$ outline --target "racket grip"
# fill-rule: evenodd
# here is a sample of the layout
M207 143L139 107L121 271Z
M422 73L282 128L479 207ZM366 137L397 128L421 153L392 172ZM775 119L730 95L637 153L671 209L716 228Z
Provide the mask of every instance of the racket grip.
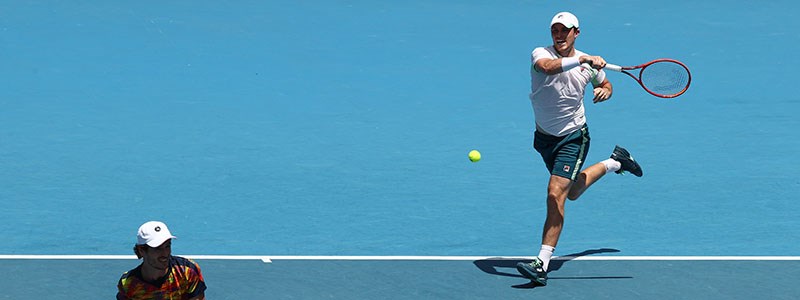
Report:
M620 72L622 71L622 67L617 65L607 63L605 67L603 68L606 69L615 71Z

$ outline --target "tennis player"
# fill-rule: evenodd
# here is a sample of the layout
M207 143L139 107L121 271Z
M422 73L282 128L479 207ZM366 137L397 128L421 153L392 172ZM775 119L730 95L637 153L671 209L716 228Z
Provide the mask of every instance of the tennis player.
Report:
M586 85L593 85L593 102L597 103L605 101L611 97L613 89L603 69L607 62L601 57L589 55L574 48L580 33L579 21L576 16L568 12L560 12L553 17L550 24L552 46L534 48L532 52L531 83L531 92L529 97L533 108L536 128L534 135L534 148L541 155L550 174L548 186L547 203L547 217L544 225L541 250L532 263L517 263L517 269L522 275L543 286L547 284L547 272L549 263L559 239L564 221L565 199L576 200L590 186L606 174L612 172L620 173L626 171L638 176L642 176L642 169L625 148L617 146L613 151L610 158L581 170L589 149L590 139L584 111L583 101Z
M140 226L137 236L137 243L134 247L134 251L138 258L144 259L142 263L135 268L123 274L118 283L117 299L180 299L201 300L205 299L204 293L206 286L199 265L193 261L182 257L171 255L171 241L175 238L164 223L156 221L149 221Z

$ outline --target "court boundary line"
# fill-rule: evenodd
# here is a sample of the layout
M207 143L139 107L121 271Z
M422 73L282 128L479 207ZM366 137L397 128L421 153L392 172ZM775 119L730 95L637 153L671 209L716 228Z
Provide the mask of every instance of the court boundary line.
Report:
M531 260L535 257L509 256L345 256L304 256L282 255L187 255L175 254L180 256L196 260L260 260L265 263L270 263L275 260L327 260L350 261L466 261L489 260ZM800 256L554 256L552 260L563 261L577 260L584 261L800 261ZM137 260L136 255L0 255L0 260Z

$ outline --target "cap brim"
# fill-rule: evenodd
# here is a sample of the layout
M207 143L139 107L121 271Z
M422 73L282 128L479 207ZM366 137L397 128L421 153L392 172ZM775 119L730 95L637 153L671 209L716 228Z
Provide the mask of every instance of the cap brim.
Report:
M571 23L557 22L555 22L551 24L551 27L556 24L561 24L565 26L567 28L571 28L578 27Z
M174 239L178 237L176 237L171 235L169 236L167 236L152 240L146 243L149 246L155 248L160 246L168 240Z

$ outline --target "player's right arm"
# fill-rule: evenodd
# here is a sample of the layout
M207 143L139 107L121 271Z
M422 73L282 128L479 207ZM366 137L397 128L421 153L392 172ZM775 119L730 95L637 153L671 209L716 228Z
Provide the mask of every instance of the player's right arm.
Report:
M563 72L564 71L570 69L583 63L588 63L596 69L601 69L606 66L606 62L601 56L593 56L583 55L577 58L573 57L559 58L538 57L535 50L533 55L534 63L534 68L539 72L551 75Z
M551 75L563 72L562 65L562 58L553 59L551 58L540 58L534 62L534 67L538 72L546 74Z

